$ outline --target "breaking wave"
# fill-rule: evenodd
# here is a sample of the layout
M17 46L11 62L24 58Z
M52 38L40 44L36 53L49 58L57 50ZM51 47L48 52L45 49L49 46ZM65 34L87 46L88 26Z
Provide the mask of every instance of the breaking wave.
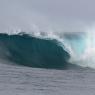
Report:
M0 57L4 58L5 61L6 59L17 64L28 66L36 67L47 68L66 68L66 63L68 63L67 61L69 58L70 57L68 53L64 50L63 49L61 46L57 45L57 41L56 40L42 39L30 36L26 34L19 35L21 34L16 35L0 34Z
M30 34L29 34L25 32L21 32L16 34L12 34L10 35L7 33L0 33L0 59L7 60L16 64L28 66L34 67L45 68L59 68L63 69L67 68L72 65L73 66L79 66L84 67L95 68L94 58L95 52L95 46L93 34L92 35L88 33L78 32L71 32L57 33L37 32L33 32Z

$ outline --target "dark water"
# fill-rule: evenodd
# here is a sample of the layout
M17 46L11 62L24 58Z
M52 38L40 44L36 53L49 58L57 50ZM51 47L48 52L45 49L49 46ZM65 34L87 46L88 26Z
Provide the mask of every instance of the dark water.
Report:
M59 68L57 69L61 68L63 69L67 68L68 60L70 57L70 55L60 46L59 46L57 41L55 40L46 39L42 39L30 36L26 34L20 35L12 35L4 34L0 34L0 51L1 51L0 55L1 59L3 56L4 60L10 60L8 61L13 62L17 64L28 66L34 67L47 68Z

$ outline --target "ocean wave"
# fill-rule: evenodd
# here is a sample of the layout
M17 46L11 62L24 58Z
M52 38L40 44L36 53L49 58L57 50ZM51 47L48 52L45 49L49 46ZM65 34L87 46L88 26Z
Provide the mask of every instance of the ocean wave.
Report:
M57 44L57 40L53 39L52 40L50 39L42 39L35 37L33 37L23 33L19 33L21 34L12 35L4 34L0 34L0 58L4 58L4 60L10 60L8 61L13 62L17 64L28 66L34 67L47 68L66 68L67 64L68 64L68 60L70 57L70 56L62 47Z
M16 32L11 34L5 33L0 33L0 59L9 60L7 61L13 62L17 64L34 67L47 68L67 68L72 65L73 66L79 66L84 67L95 68L95 57L94 59L95 53L95 45L94 34L83 32L60 32L62 33L56 32L50 32L34 31L32 32Z

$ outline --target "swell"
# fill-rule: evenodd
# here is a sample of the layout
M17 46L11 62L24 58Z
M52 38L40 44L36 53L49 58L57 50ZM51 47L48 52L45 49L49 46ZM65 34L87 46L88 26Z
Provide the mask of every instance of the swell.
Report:
M6 60L7 60L14 63L21 65L29 66L33 67L44 68L64 68L62 69L68 68L68 63L69 65L68 61L70 58L70 56L68 52L64 50L60 45L59 47L57 40L45 39L41 39L36 37L30 36L26 34L18 35L20 34L14 35L10 35L1 33L0 36L0 58Z

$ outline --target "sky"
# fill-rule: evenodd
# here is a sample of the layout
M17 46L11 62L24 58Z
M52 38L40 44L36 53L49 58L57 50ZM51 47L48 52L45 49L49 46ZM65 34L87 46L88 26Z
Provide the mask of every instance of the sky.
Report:
M11 29L23 29L28 30L32 28L38 28L46 30L50 28L57 29L62 30L60 29L75 27L73 28L81 27L85 25L89 25L95 22L95 0L0 0L0 30L3 31L7 31Z

